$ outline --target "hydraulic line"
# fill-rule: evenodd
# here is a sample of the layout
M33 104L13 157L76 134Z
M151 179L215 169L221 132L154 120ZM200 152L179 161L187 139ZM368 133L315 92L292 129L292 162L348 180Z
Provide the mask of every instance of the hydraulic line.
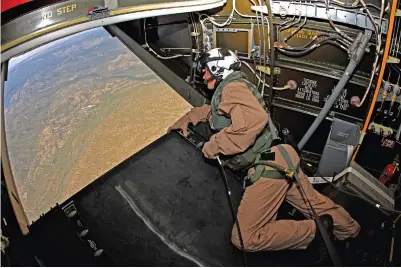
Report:
M366 48L371 37L372 31L365 31L361 38L357 38L352 46L356 48L352 53L351 59L343 75L334 89L332 93L324 106L306 133L298 144L298 147L301 151L305 145L321 123L331 109L334 104L337 100L338 96L340 95L355 69L363 57Z
M259 53L262 53L260 52L261 50L261 34L259 20L259 14L260 13L256 12L257 26L258 30L259 46ZM262 60L260 56L259 57L259 65L262 65ZM257 88L259 91L260 83L260 78L258 82ZM260 70L259 72L259 76L262 76L262 72ZM256 64L255 65L256 67ZM256 73L255 74L256 76Z
M283 50L287 50L287 49L291 51L304 51L313 49L318 47L325 43L326 41L331 40L336 40L339 38L335 36L330 36L328 37L327 37L318 41L315 43L310 47L285 47L281 49ZM312 40L305 45L306 46L307 46L314 42L316 40Z
M278 27L280 28L287 24L288 23L293 22L295 20L296 16L294 15L293 17L285 21L280 24L279 25Z
M292 27L299 23L300 23L302 17L300 13L298 20L288 25L281 27L280 26L280 31L282 31Z
M270 77L269 81L270 87L269 94L268 109L271 109L271 105L273 100L273 86L274 76L275 56L274 38L273 27L273 21L272 10L270 5L270 1L266 0L266 3L268 11L268 20L269 26L270 32L269 30L270 36L269 35L270 47L270 54L271 52L270 61Z
M263 66L266 66L266 40L265 31L264 16L262 11L261 14L262 25L263 43ZM263 84L261 92L262 96L264 96L264 91L266 84L266 73L263 73ZM270 30L274 29L268 25L268 33L270 33ZM260 6L261 4L260 0L259 1Z
M315 35L309 42L299 47L294 47L288 46L281 48L286 50L288 50L286 49L293 51L293 50L300 51L306 50L311 45L320 37L326 36L329 38L325 40L332 39L343 43L343 45L347 47L351 45L351 43L347 40L342 38L341 36L332 34L324 33L318 33L320 34Z
M305 55L309 53L315 49L323 45L328 43L331 44L338 46L344 50L347 51L348 49L342 45L338 43L331 41L331 38L325 38L327 39L323 39L313 45L309 48L303 50L299 49L292 49L278 48L278 52L279 51L284 54L291 56L301 56Z
M285 40L282 41L286 42L291 38L299 31L303 28L301 27L304 27L307 21L307 16L305 16L304 20L301 25L300 25L293 31L292 31L290 35L283 39Z

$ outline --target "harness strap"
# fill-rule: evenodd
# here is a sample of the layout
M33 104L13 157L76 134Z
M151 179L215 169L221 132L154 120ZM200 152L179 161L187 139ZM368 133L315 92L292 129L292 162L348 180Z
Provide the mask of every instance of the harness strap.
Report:
M292 170L279 165L272 161L260 161L258 156L257 162L256 160L255 163L250 167L255 167L255 171L252 175L248 175L248 182L247 180L246 186L250 186L251 185L257 181L262 177L273 179L280 179L293 178L294 174ZM265 167L267 166L272 168L275 170L266 170ZM297 173L299 170L299 165L298 164L296 168L295 169Z
M341 261L327 232L322 222L314 209L307 196L303 188L300 180L299 175L295 167L292 162L291 158L288 153L282 145L277 146L280 152L283 156L290 169L294 172L294 177L299 186L300 189L309 205L316 222L316 224L322 236L324 242L329 254L332 261L335 266L342 266L342 265Z

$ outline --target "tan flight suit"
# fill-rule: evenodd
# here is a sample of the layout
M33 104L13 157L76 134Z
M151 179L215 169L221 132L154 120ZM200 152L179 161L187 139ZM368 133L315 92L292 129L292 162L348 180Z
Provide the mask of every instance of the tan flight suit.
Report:
M271 179L262 177L256 182L247 188L241 201L237 214L246 251L280 250L287 249L305 249L315 237L316 226L308 206L296 184L291 184L282 179ZM222 92L221 102L218 107L220 112L231 117L232 125L215 134L205 145L204 149L209 156L215 156L219 154L228 155L240 153L247 149L255 140L267 124L268 116L257 100L243 83L234 82L226 85ZM359 233L360 226L343 208L315 190L303 172L299 170L299 175L304 189L317 214L330 214L334 222L334 235L340 240L356 237ZM276 221L277 212L284 199L306 216L309 220L298 221L290 220L284 220ZM194 125L201 121L206 122L210 116L210 105L205 105L201 107L194 108L187 114ZM295 166L300 162L299 157L293 148L288 145L283 145L289 154ZM281 166L288 167L284 159L276 147L272 147L272 151L275 152L275 162ZM235 246L241 248L236 225L232 231L232 241ZM251 173L255 170L251 169L247 172Z

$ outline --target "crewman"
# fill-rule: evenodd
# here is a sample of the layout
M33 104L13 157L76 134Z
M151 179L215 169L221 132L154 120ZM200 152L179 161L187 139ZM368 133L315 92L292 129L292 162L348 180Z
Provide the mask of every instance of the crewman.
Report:
M202 151L206 158L213 159L220 155L232 157L225 164L234 170L249 168L247 186L237 212L237 218L241 228L244 250L249 252L262 251L272 251L288 249L305 249L322 240L311 211L298 185L286 179L275 169L269 166L253 165L266 157L270 161L288 170L290 160L296 168L300 182L309 200L329 234L333 234L339 240L343 240L356 237L360 231L360 226L348 213L345 209L335 203L327 197L317 192L299 167L300 159L296 151L289 145L272 146L273 140L272 129L267 126L273 122L268 122L269 116L262 97L254 85L247 80L245 74L240 71L241 62L235 53L227 49L221 48L215 48L203 54L200 60L198 69L204 73L203 78L209 89L214 91L211 104L198 107L192 109L169 128L171 130L181 130L186 137L189 123L196 124L209 121L211 128L216 132L204 145ZM276 220L278 210L283 201L287 201L309 219L300 221L290 220ZM232 242L237 248L242 249L237 229L235 225L232 231ZM281 153L283 148L287 153L287 158Z

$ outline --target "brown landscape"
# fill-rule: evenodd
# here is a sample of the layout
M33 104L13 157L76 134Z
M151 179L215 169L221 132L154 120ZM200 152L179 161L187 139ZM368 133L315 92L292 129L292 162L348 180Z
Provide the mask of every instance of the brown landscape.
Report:
M42 214L59 204L150 143L166 133L168 127L192 107L163 81L119 41L111 37L101 28L58 41L47 48L24 56L10 63L9 79L6 84L5 103L6 135L11 165L20 197L29 221L35 221Z
M84 150L75 165L68 180L70 183L65 198L69 197L77 192L110 169L137 152L166 133L168 127L176 121L181 116L191 108L188 103L181 98L176 92L163 83L153 83L155 84L143 85L133 93L127 95L116 110L111 113L91 134L87 139L88 140Z

